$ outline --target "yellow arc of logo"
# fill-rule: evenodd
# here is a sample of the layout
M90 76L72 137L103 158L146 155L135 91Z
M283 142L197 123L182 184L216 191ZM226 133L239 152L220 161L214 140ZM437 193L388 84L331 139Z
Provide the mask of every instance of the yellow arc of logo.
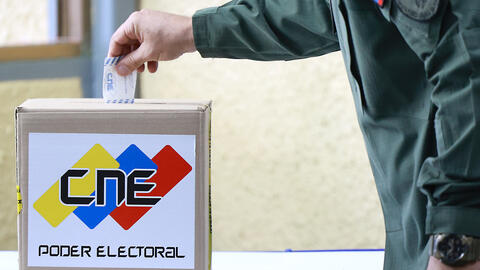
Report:
M82 168L89 169L89 173L82 179L72 179L70 183L70 194L80 196L89 196L95 189L95 168L119 168L119 164L100 144L96 144L71 168ZM54 227L56 227L76 209L76 206L68 206L61 203L59 197L59 179L33 204L33 208L47 221Z

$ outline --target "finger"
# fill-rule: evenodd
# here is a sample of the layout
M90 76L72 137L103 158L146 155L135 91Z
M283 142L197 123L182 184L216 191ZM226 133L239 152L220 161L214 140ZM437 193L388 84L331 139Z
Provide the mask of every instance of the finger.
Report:
M157 71L158 67L158 61L148 61L148 69L150 73L153 73Z
M135 44L140 42L135 35L134 26L131 20L127 19L115 32L112 36L110 40L109 49L109 54L108 52L109 57L113 57L121 55L125 48L130 46L129 45Z
M123 45L115 43L110 43L109 47L108 56L109 57L115 57L127 54L132 51L129 44L125 45ZM134 42L133 40L132 42Z
M108 57L114 57L126 55L133 51L131 48L131 45L127 45L125 46L121 46L117 47L113 50L108 53Z
M145 69L145 65L143 63L141 66L137 68L137 72L138 72L142 73Z
M128 75L129 74L138 68L142 65L148 60L146 57L146 53L144 53L146 47L142 45L137 49L131 52L124 57L122 59L117 66L116 69L119 75L124 76Z
M136 40L129 40L127 43L123 44L121 44L115 41L110 41L108 55L110 57L114 57L127 54L128 53L133 50L131 48L132 44L136 44L139 42Z
M141 44L138 42L137 43L129 45L130 47L130 51L133 51L139 48Z

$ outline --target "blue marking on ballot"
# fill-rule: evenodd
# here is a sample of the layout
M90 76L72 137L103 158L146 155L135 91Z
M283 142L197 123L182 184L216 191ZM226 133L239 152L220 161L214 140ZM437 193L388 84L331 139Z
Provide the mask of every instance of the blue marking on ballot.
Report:
M113 81L113 75L110 71L107 75L107 90L109 91L114 90Z
M119 56L117 57L106 57L104 62L104 66L114 66L118 64L119 62L123 57L124 56Z

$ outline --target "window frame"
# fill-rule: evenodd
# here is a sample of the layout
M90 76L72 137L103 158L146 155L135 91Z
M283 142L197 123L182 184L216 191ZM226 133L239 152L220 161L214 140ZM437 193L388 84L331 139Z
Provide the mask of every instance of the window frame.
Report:
M108 52L109 39L118 26L125 21L131 13L138 8L138 0L121 1L111 0L92 0L88 1L76 0L48 0L49 40L53 43L18 46L6 46L0 47L0 81L39 79L49 79L75 77L80 77L82 82L83 97L101 97L103 68L103 62ZM78 16L79 7L83 10L82 16Z

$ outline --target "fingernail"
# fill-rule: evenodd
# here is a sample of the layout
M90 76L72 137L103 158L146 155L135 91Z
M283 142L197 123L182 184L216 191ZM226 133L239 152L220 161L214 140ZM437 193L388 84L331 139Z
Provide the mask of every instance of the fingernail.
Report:
M117 67L117 71L119 75L124 76L128 75L129 73L129 72L128 68L124 65L120 65Z

